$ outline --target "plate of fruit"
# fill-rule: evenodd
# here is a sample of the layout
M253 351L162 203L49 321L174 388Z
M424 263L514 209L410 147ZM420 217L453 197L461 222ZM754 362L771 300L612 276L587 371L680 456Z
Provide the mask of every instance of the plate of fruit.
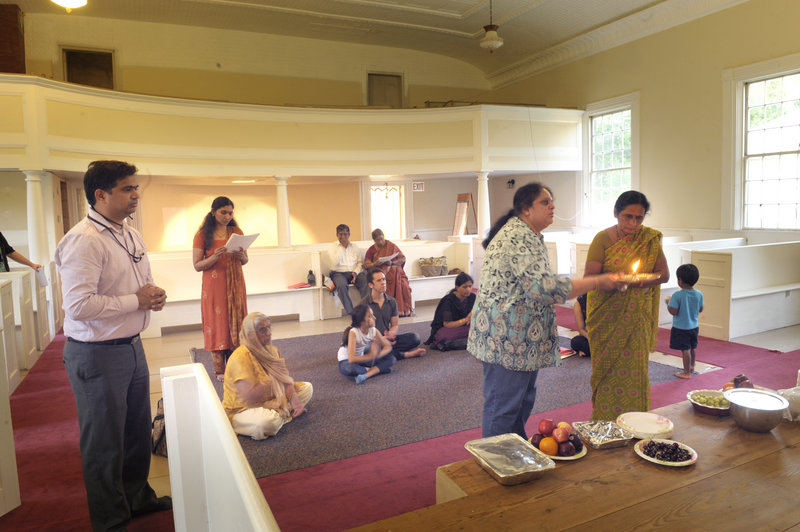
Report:
M754 385L747 376L743 374L739 374L730 381L724 384L721 390L719 390L723 392L733 388L761 388Z
M563 421L556 423L551 419L542 419L538 426L539 432L528 438L531 444L554 460L575 460L581 458L587 454L587 449L580 437L574 430L570 424Z
M725 416L730 415L730 404L728 400L723 397L723 392L716 390L701 389L691 391L687 393L687 398L690 402L695 410L705 414L717 416Z
M682 467L691 465L696 462L698 457L697 452L690 447L682 443L676 441L663 439L643 439L635 444L634 449L637 455L646 460L656 464L674 467Z

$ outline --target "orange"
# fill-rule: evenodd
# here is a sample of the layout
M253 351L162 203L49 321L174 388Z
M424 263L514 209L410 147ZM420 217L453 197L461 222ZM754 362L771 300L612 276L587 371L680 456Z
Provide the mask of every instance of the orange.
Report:
M558 451L558 443L554 438L550 437L545 437L540 441L539 445L539 449L546 454L553 456L557 455Z
M735 386L732 381L727 383L726 382L722 389L724 391L734 388Z

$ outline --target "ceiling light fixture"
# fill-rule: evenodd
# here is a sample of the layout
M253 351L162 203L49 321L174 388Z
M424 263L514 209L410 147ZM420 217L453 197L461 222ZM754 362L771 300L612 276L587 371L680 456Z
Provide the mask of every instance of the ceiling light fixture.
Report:
M50 0L54 3L66 9L67 13L70 13L72 9L82 7L87 4L87 0Z
M485 35L480 41L481 48L488 49L490 53L503 45L504 41L498 34L497 31L500 26L493 24L492 0L489 0L490 23L484 27Z
M254 179L249 179L245 180L233 180L232 183L237 184L249 184L254 183L257 181Z

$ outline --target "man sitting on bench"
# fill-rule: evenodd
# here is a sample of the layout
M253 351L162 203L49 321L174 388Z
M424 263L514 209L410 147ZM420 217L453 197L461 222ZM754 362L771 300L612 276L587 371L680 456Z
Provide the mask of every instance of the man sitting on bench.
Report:
M350 229L346 224L339 224L336 229L338 241L331 244L328 250L331 271L330 277L334 284L336 292L345 310L349 315L353 310L353 305L349 295L349 285L354 283L362 298L366 296L369 289L367 285L366 278L359 249L349 241Z

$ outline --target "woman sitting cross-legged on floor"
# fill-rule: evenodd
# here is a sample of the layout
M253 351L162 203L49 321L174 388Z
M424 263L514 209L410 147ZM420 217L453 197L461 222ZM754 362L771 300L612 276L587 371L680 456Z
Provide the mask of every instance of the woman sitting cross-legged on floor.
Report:
M345 329L343 336L343 345L339 348L337 356L339 371L347 377L354 377L357 384L362 384L366 379L381 373L389 373L396 360L390 353L393 347L375 326L375 317L371 308L365 304L359 304L352 310L352 325Z
M473 280L468 274L462 272L457 275L454 288L440 300L435 311L434 317L431 323L431 335L425 343L441 351L466 349L466 343L469 332L472 310L477 296L472 292Z
M278 348L271 344L271 322L263 313L251 313L244 318L239 337L240 346L232 353L225 370L223 406L236 433L260 440L276 434L284 424L306 411L305 406L311 399L313 391L311 383L294 381Z

